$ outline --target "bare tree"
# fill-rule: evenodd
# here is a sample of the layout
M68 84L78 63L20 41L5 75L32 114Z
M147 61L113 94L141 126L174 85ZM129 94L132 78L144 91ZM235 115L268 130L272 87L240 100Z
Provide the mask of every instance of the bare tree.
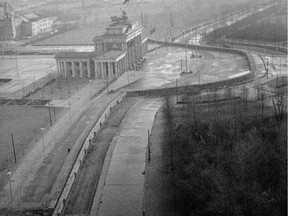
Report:
M232 99L233 95L233 89L230 87L228 87L225 89L224 96L227 101L226 104L227 108L227 112L229 112L229 120L230 122L232 115L233 117L233 103Z
M285 116L287 112L287 96L284 91L278 90L276 90L275 94L272 100L274 110L274 114L278 125L280 127L281 122L285 119Z
M244 85L241 90L241 98L243 98L245 103L245 110L247 113L248 109L248 99L249 91L247 87L247 86Z
M259 97L260 95L261 105L261 115L263 121L264 118L264 114L265 104L266 96L267 96L263 88L261 88L260 90L260 94Z

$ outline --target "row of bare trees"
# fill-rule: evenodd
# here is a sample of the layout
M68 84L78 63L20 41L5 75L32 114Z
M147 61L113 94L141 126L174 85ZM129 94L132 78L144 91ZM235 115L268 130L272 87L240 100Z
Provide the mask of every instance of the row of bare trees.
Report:
M214 30L206 36L206 40L212 42L224 36L228 38L234 39L251 40L257 40L275 42L287 41L287 28L285 24L280 21L284 11L287 11L287 5L285 10L285 7L281 8L277 5L275 5L270 8L242 19L231 25L220 28ZM272 18L269 20L272 14L280 19L275 23Z

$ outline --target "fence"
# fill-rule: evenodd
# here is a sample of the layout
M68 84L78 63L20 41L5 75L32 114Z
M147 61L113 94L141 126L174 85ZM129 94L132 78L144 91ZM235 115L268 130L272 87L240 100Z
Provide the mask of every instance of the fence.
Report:
M69 173L69 177L67 179L58 199L57 200L55 205L54 206L55 201L52 201L50 206L48 207L50 208L54 208L54 212L53 215L57 215L61 213L65 207L70 191L77 177L77 173L79 170L84 159L88 149L93 139L93 138L97 136L102 126L103 125L110 114L112 109L120 102L126 97L126 92L121 95L113 100L105 110L99 119L94 119L96 122L92 130L86 131L87 136L84 143L82 145L80 151L79 151L77 156Z

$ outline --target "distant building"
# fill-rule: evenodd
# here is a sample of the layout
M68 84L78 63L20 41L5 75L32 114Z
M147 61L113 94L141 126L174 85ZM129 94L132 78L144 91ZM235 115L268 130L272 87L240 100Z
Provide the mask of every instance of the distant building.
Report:
M2 3L0 3L0 39L1 41L12 40L16 37L16 24L14 18L14 10L12 6L6 2Z
M22 35L23 37L28 36L32 37L40 34L45 33L52 31L53 21L54 20L50 17L40 17L37 15L33 13L29 13L31 14L20 15L22 20Z
M64 76L79 77L92 77L105 79L110 78L116 78L128 70L139 68L143 61L143 57L147 51L147 38L142 39L142 33L143 27L136 23L130 22L124 11L121 18L116 16L111 17L112 23L106 29L106 31L103 35L94 37L95 51L93 52L61 52L55 55L58 72Z
M13 7L9 3L5 2L0 4L0 41L5 41L17 39L27 36L32 37L42 33L44 33L52 31L53 22L55 18L49 17L41 17L33 13L23 15L19 14L20 15L15 15Z

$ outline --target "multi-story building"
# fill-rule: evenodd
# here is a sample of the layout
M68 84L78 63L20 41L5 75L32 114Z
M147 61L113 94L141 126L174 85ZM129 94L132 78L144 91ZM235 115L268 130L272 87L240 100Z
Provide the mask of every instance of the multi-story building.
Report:
M31 13L29 14L21 15L22 21L22 36L29 36L31 37L40 34L52 31L53 19L50 17L40 17L37 15L33 13Z
M14 17L14 10L11 5L6 2L2 3L0 3L0 41L13 40L16 36L16 27Z
M144 59L142 57L147 53L147 37L143 39L142 33L143 27L136 23L130 22L124 11L121 18L116 16L111 17L112 23L106 29L106 31L103 35L94 37L95 48L94 52L61 52L55 55L58 72L64 76L81 77L92 77L106 79L116 78L128 70L137 69Z
M52 29L53 22L55 18L49 17L40 17L33 13L23 15L19 14L20 15L15 15L13 7L9 3L5 2L0 4L0 41L5 41L17 39L27 36L31 37L43 33L50 32Z

